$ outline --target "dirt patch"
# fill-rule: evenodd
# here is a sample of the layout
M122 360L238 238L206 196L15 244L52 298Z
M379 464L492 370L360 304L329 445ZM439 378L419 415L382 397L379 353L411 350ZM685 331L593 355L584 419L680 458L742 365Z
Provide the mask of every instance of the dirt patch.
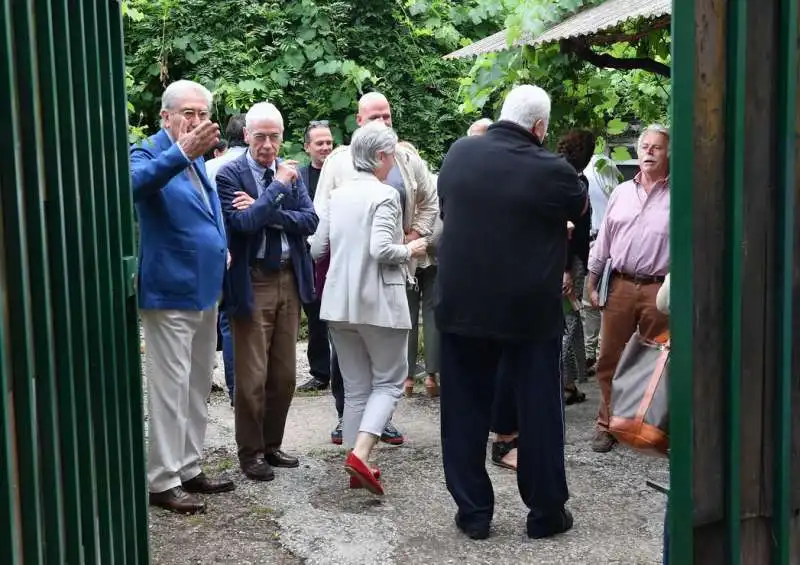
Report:
M151 560L152 565L191 565L222 564L251 565L259 564L282 565L295 565L307 562L294 555L280 544L281 531L277 521L280 517L280 512L251 499L243 490L239 489L235 492L205 497L209 511L203 515L183 516L152 507L149 511ZM211 476L229 475L238 480L233 471L235 456L224 449L218 449L208 453L203 469Z

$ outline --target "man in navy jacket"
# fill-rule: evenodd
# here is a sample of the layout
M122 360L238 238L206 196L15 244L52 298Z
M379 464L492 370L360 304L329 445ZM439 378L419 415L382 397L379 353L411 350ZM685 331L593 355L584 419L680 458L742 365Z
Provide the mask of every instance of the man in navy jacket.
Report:
M161 116L163 129L130 150L133 197L139 218L140 246L138 281L138 298L145 340L149 407L148 479L151 504L182 513L204 512L205 504L196 494L209 494L234 490L232 481L209 479L201 470L199 463L207 422L206 400L211 388L216 339L217 306L220 298L227 257L225 231L218 196L206 175L203 154L219 140L219 127L208 119L213 95L200 84L183 80L170 84L163 94Z
M216 178L228 232L232 263L225 282L225 305L233 328L236 383L234 396L236 436L240 466L245 475L254 480L268 481L275 477L271 467L298 467L299 461L281 450L286 420L296 384L296 345L299 329L301 303L314 301L314 292L311 259L306 246L306 238L316 230L318 220L313 204L293 162L277 159L284 132L283 118L276 107L268 103L257 103L246 114L245 139L249 147L246 153L221 169Z

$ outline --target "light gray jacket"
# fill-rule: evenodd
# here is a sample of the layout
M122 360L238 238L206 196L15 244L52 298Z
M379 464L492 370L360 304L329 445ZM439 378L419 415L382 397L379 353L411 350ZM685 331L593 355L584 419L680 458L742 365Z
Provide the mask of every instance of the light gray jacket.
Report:
M330 265L322 294L320 318L324 320L402 329L411 329L411 323L406 293L408 274L406 265L410 258L410 251L404 243L404 233L401 220L402 212L398 191L367 173L358 173L331 193L326 214L322 216L311 247L312 257L316 260L330 252Z

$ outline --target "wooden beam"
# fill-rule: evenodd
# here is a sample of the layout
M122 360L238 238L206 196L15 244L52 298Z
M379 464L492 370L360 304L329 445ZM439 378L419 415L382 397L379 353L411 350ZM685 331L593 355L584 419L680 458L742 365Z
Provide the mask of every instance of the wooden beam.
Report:
M601 54L596 52L591 49L590 45L581 40L573 39L565 39L560 42L561 51L565 53L570 53L583 60L597 67L610 68L624 70L642 69L665 77L670 77L671 72L669 66L665 64L649 58L620 58L605 54Z

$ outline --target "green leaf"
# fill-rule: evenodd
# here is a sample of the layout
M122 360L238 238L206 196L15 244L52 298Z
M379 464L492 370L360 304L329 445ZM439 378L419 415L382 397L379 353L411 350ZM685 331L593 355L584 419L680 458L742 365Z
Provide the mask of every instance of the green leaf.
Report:
M620 161L624 161L631 160L632 156L626 147L622 146L618 146L613 149L611 154L611 158L615 161L619 162Z
M317 35L317 30L312 27L306 27L301 29L297 35L297 37L305 41L310 41L314 39Z
M353 114L347 116L345 120L345 127L347 132L350 133L354 132L358 127L355 115Z
M628 124L624 122L617 118L614 118L608 122L606 130L608 134L612 136L620 135L628 128Z
M273 81L281 87L286 87L289 82L289 76L283 69L279 69L271 72L270 77Z
M284 54L283 59L287 64L297 70L301 69L305 62L305 58L302 52L299 48L295 47L291 48Z
M241 90L245 92L264 91L264 92L269 91L267 87L262 81L252 80L244 80L239 82L237 86Z
M324 52L323 46L319 43L315 43L308 45L305 49L305 55L306 59L310 62L319 60L323 56Z
M197 63L203 57L203 53L198 51L186 51L184 54L185 58L191 63Z
M172 42L173 46L181 50L185 50L189 44L190 40L192 39L190 35L185 35L175 38Z
M349 107L352 101L352 97L350 93L342 90L337 90L339 91L334 92L330 99L331 107L334 111L344 109Z

